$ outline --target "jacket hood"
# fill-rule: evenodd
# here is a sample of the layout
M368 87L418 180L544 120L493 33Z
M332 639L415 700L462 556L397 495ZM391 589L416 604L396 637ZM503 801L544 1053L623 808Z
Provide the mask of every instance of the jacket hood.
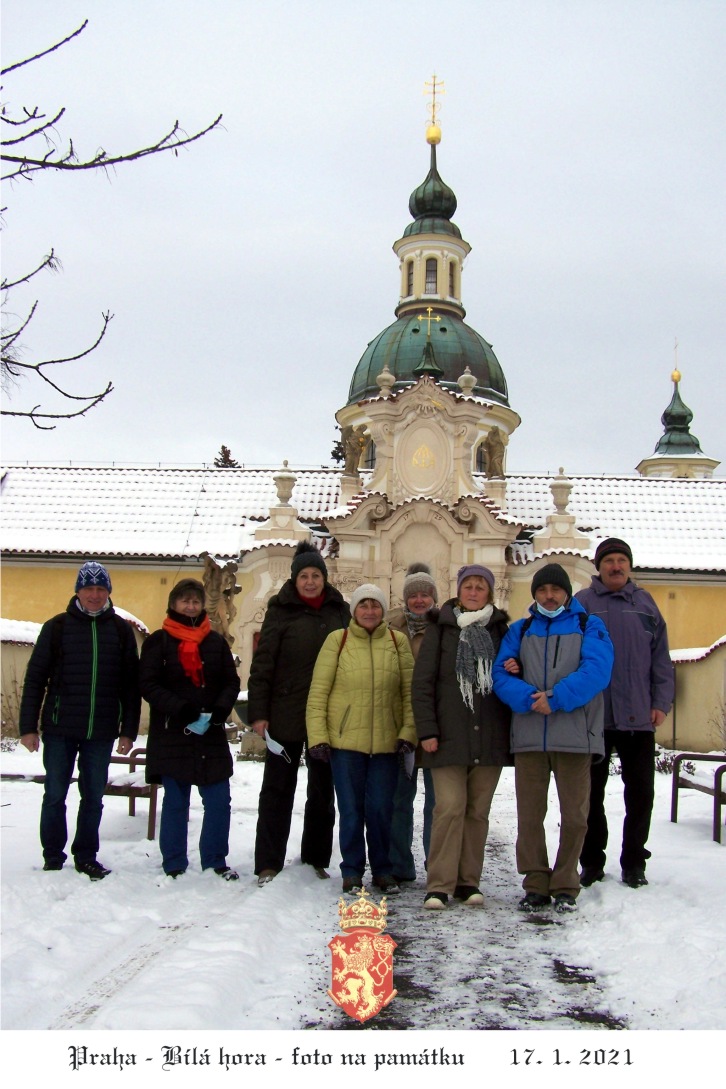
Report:
M579 601L573 596L568 602L560 616L564 616L569 612L573 614L585 613L586 611ZM528 611L534 617L545 619L549 619L538 611L536 602L533 602ZM558 619L557 617L552 619Z

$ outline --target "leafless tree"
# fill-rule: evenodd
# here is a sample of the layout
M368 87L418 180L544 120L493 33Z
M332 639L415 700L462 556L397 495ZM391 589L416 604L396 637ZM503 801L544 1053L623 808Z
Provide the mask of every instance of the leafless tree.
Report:
M140 149L119 153L110 153L101 147L86 159L78 154L72 140L58 142L57 127L65 113L65 107L45 114L39 106L25 107L15 116L3 105L0 115L3 131L1 158L3 163L3 183L31 181L38 172L106 170L166 151L178 154L179 149L197 141L221 124L222 114L201 130L188 135L177 121L158 139ZM8 397L23 379L39 379L45 392L53 391L69 401L78 403L76 408L67 407L66 411L45 411L40 403L33 407L13 410L3 407L2 415L26 417L39 429L53 429L57 424L49 422L84 415L108 396L114 388L110 380L102 391L90 394L72 394L51 376L56 373L53 368L85 358L95 350L104 338L113 315L109 312L103 313L100 330L94 342L75 354L42 360L25 360L22 338L38 311L38 301L33 302L29 309L19 316L11 312L12 290L30 282L42 272L60 270L59 259L52 248L33 270L12 280L4 278L1 282L3 318L0 372L2 387ZM87 19L79 28L65 38L39 53L2 69L3 77L58 50L80 35L89 23Z

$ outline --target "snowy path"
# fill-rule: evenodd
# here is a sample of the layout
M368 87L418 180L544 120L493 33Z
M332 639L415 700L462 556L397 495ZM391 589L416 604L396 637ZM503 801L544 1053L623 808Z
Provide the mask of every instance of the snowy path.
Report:
M442 913L423 912L424 878L389 900L389 932L397 943L394 962L395 1001L363 1027L333 1005L326 992L332 977L328 943L338 932L338 857L332 861L333 880L322 882L296 859L304 797L298 789L288 864L274 882L259 890L251 872L260 764L235 764L230 862L243 876L236 884L199 872L196 848L202 811L194 795L190 820L191 870L177 881L161 877L157 843L145 840L145 811L130 819L122 799L106 799L100 856L114 871L104 882L90 883L67 866L58 874L41 871L36 829L43 788L29 781L2 784L3 1029L165 1030L376 1030L722 1028L726 996L724 961L726 874L724 848L710 842L710 809L697 794L684 797L678 826L668 823L668 780L659 776L649 888L633 891L622 886L612 863L605 881L582 894L576 916L523 916L515 908L522 891L514 863L515 815L513 777L505 773L495 799L482 888L487 899L483 911L454 904ZM28 753L2 753L3 771L29 771L37 764ZM613 779L609 805L617 828L622 797L620 781ZM556 804L548 815L548 837L557 838Z

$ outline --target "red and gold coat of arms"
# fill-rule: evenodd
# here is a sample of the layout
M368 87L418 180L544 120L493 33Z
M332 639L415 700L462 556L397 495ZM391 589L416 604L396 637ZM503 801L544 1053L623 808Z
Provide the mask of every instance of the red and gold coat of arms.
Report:
M340 927L344 934L336 936L328 945L332 954L332 986L328 993L332 1000L350 1016L363 1023L390 1003L397 993L393 988L393 951L397 945L389 935L382 933L386 926L387 910L386 897L382 898L379 906L371 900L367 891L362 889L359 899L351 903L341 898L339 902Z

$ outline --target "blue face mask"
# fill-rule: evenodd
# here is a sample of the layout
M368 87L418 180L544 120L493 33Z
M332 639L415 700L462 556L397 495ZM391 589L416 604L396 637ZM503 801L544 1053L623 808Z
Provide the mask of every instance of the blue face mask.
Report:
M535 604L539 613L550 619L554 618L561 614L565 609L565 605L562 605L555 610L548 610L538 603Z

